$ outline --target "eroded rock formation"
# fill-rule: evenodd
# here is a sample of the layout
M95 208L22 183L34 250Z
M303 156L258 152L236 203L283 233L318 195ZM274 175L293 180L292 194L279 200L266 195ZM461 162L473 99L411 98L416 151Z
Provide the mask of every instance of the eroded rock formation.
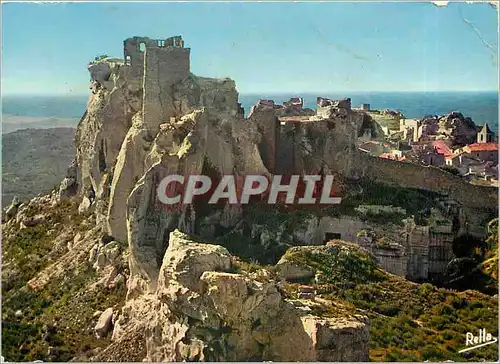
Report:
M143 329L146 333L147 361L304 361L368 361L368 322L366 318L354 314L339 303L335 308L336 315L326 318L317 317L313 312L321 308L327 309L336 303L323 300L288 300L281 291L277 282L270 278L270 273L264 270L251 274L234 272L233 259L226 249L220 246L203 244L193 241L186 235L176 230L171 234L160 271L160 278L155 292L130 301L115 324L113 339L115 347L134 331Z
M374 122L364 112L351 109L350 99L338 100L318 98L316 114L302 108L301 100L292 100L282 108L262 99L252 110L248 118L243 117L234 80L197 77L190 72L189 50L178 37L162 40L134 37L124 41L124 61L106 58L89 65L92 94L76 135L78 175L81 194L86 199L81 211L94 208L98 226L117 241L128 243L130 276L127 280L128 302L115 324L113 347L140 330L146 341L147 361L201 360L346 361L367 360L368 325L343 311L339 317L320 318L312 314L313 306L327 303L292 302L284 297L276 283L268 277L262 281L234 271L231 256L223 247L195 243L182 233L203 236L207 226L213 231L235 229L240 221L241 206L226 203L210 206L201 200L170 210L158 200L157 189L162 179L169 175L209 175L215 182L228 174L240 177L251 174L334 174L337 193L342 194L345 179L366 178L410 187L425 188L447 194L465 206L487 208L497 204L493 191L481 194L482 187L468 185L446 172L413 165L367 158L356 149L356 139L368 129L375 130ZM73 187L77 177L72 174L65 185ZM112 358L112 346L100 359Z
M476 140L476 136L478 131L476 126L470 117L464 117L462 113L456 112L453 112L439 117L437 116L431 116L425 117L422 121L422 134L424 137L440 139L445 138L451 141L453 146L462 146L474 143Z

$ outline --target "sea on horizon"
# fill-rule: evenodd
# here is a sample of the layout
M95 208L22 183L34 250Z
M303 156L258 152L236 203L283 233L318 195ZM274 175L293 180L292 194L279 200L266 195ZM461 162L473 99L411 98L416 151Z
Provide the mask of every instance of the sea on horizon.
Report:
M299 94L287 93L239 94L239 100L247 115L252 106L260 99L271 99L278 103L286 102L292 97L302 97L306 107L315 108L317 96L339 99L350 97L354 108L364 103L370 104L372 109L393 109L401 111L408 118L422 118L427 115L440 115L455 111L461 112L465 116L471 117L478 126L487 122L498 135L498 92L458 92L357 92L305 93ZM80 118L85 111L88 99L87 95L69 96L40 96L4 95L2 101L2 113L5 123L9 117L17 117L10 119L18 120L22 117L26 117L27 121L32 118L36 119L51 118Z

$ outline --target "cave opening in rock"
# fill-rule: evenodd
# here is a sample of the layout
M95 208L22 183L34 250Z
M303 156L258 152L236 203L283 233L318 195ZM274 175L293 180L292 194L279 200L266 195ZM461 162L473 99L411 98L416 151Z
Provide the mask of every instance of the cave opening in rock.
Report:
M208 204L209 200L218 184L220 183L221 179L221 175L216 166L213 165L209 159L210 158L205 157L201 173L201 175L209 177L212 183L211 187L207 193L201 195L197 195L193 197L193 206L196 216L196 229L198 232L200 220L212 214L217 210L223 208L227 201L223 199L219 200L217 204Z
M105 140L101 140L101 146L99 149L99 156L98 160L99 170L101 173L105 172L106 168L107 168L106 159L104 151L105 146L104 141Z
M324 243L326 244L328 242L332 240L339 240L341 239L341 235L340 233L336 233L328 232L326 233L325 234Z

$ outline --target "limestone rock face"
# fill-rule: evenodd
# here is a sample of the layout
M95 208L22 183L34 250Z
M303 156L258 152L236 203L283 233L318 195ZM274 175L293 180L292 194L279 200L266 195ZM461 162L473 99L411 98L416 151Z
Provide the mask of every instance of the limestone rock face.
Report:
M141 107L141 97L140 82L133 77L129 68L117 62L103 61L88 67L93 81L93 90L87 105L87 109L78 126L75 139L77 150L77 160L83 191L90 187L97 192L102 178L105 171L110 170L119 152L126 134L132 123L132 117Z
M203 273L207 271L229 271L231 268L231 257L229 253L225 248L215 245L199 244L194 242L186 235L177 230L170 234L169 246L163 260L159 276L157 293L161 300L167 303L191 317L202 319L203 315L210 314L199 311L196 302L202 303L203 283L200 279Z
M328 318L320 319L307 317L303 321L307 331L312 339L313 346L317 348L314 354L314 360L321 361L368 361L369 359L364 349L366 346L366 341L369 340L369 332L363 318L358 317L359 321L356 323L347 320L345 321ZM353 346L363 350L352 351Z
M201 212L191 205L170 206L164 205L158 200L157 189L160 181L168 175L178 175L185 176L207 174L211 176L214 184L224 175L234 174L243 176L247 174L268 175L257 148L256 141L259 136L254 125L228 114L214 113L213 109L202 108L169 123L162 124L160 130L152 144L151 151L144 159L145 170L126 200L126 193L120 198L111 199L110 206L126 204L126 221L120 214L123 210L116 208L117 215L110 210L110 225L113 220L117 229L126 223L129 244L131 248L131 273L136 272L148 282L154 284L169 239L168 234L178 227L187 233L195 233L196 226L195 222ZM240 212L238 206L220 207L220 224L233 223ZM113 186L114 194L125 189ZM128 168L123 171L131 174L135 169ZM243 180L236 180L238 189ZM130 183L130 178L124 178L124 183ZM113 236L117 236L117 230L113 230ZM117 168L121 168L119 158Z
M476 136L478 129L477 127L470 117L464 117L464 115L458 112L453 112L439 117L437 116L433 116L427 117L422 120L422 134L425 136L433 136L437 138L445 138L451 141L452 145L457 146L461 146L473 143L476 141Z
M14 196L11 203L10 204L6 209L5 211L5 215L7 218L8 219L12 218L16 216L18 212L18 210L21 204L21 202L17 196Z
M284 279L288 281L298 281L306 279L314 278L316 271L308 267L297 264L286 259L286 257L282 257L277 265L279 272L279 276Z
M144 99L148 100L140 112L134 115L132 127L128 130L116 160L110 191L108 214L108 232L120 240L125 241L127 237L126 218L125 213L127 200L136 184L152 166L160 162L162 158L172 157L169 162L178 165L180 159L188 158L190 163L185 166L186 171L200 172L205 158L210 158L211 162L220 160L223 170L229 173L230 169L235 163L232 159L234 148L238 148L238 135L242 135L245 140L258 138L257 130L252 132L238 119L238 95L233 81L228 79L219 80L199 77L191 75L173 84L169 89L170 93L161 92L157 95L163 105L169 105L168 109L158 113L153 106L157 98L148 99L152 94L146 94ZM260 158L257 149L247 143L242 143L240 148L246 148L245 152L250 156L243 155L239 162L251 163ZM142 87L151 87L146 78ZM262 166L258 166L256 170L260 171ZM158 114L158 119L152 116Z
M106 62L96 62L91 64L90 64L88 68L91 78L91 80L96 82L102 85L105 83L103 82L109 81L109 80L111 73L111 67L110 63Z
M120 341L136 330L145 331L147 355L143 360L152 361L317 361L368 361L368 347L369 335L367 319L352 314L346 309L337 316L324 319L311 314L314 308L327 307L329 301L293 300L286 299L279 290L277 282L269 278L257 281L246 273L235 273L231 263L232 259L226 249L219 246L199 243L177 230L171 233L161 268L156 291L130 300L116 321L113 337L114 345L119 345Z
M148 134L145 128L135 123L128 131L117 158L110 187L109 203L107 215L108 232L121 241L127 241L126 224L126 217L125 215L127 199L135 184L140 178L144 172L144 159L146 154Z
M59 200L71 197L77 194L78 190L78 178L77 163L76 158L68 168L66 175L59 187L58 196L57 196Z

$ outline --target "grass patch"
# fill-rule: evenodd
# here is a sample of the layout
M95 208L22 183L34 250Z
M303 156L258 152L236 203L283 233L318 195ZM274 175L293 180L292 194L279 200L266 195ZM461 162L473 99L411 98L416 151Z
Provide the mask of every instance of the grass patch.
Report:
M342 200L341 204L331 208L334 213L355 216L359 214L355 209L360 205L389 205L404 208L408 215L414 215L416 219L428 218L432 207L437 207L437 201L438 194L433 192L416 189L396 187L375 183L371 181L363 181L357 182L351 181L349 184L349 193ZM396 223L400 223L401 214L392 214L395 216L385 216L385 214L380 217L376 216L370 216L367 218L379 219L383 222L392 221Z

